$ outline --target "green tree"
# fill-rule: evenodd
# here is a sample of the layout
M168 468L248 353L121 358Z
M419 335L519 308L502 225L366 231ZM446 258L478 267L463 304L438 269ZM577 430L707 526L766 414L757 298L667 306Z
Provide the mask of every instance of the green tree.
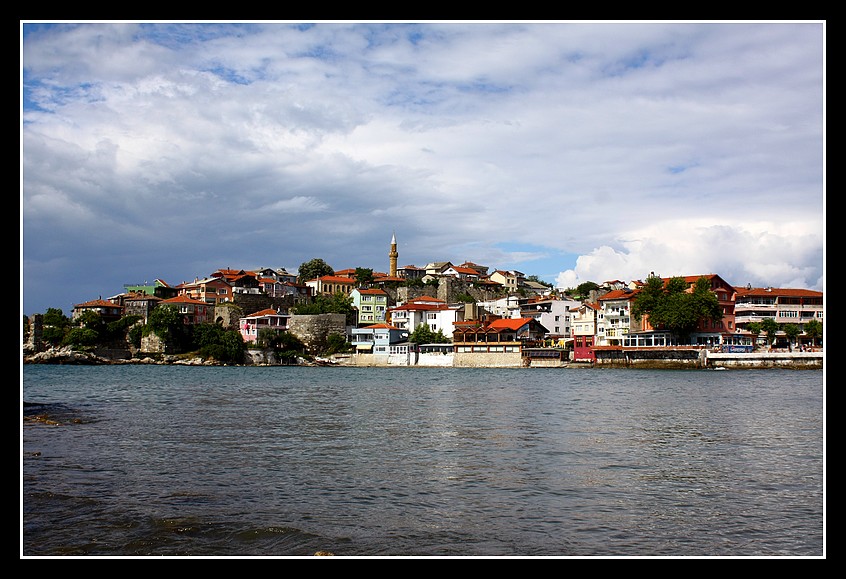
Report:
M323 259L315 258L301 264L298 270L298 277L300 284L310 280L327 275L333 275L334 271L332 267L327 264Z
M287 331L279 333L277 344L275 348L275 353L278 359L283 362L294 363L299 356L307 356L305 344L296 336Z
M201 349L205 346L222 343L222 338L225 331L220 325L208 322L194 325L192 332L192 340L194 348Z
M373 270L369 268L364 268L357 267L355 270L355 275L356 283L357 287L362 288L369 286L374 280Z
M185 325L183 316L178 310L176 306L169 304L156 306L151 312L144 330L144 335L148 335L153 332L164 341L172 343L177 348L181 350L190 344L190 337L185 329Z
M104 333L106 330L106 326L99 312L92 310L86 310L75 320L78 325L93 331L99 335Z
M77 327L69 330L61 343L77 350L95 346L99 341L99 335L95 330L85 327Z
M797 337L802 333L801 328L796 324L792 323L788 323L783 326L783 330L788 340L789 347L792 352L793 346L796 341Z
M817 345L817 340L822 337L823 331L823 327L822 323L818 320L812 319L805 324L805 331L806 335L812 339L812 345L815 346Z
M600 289L597 283L591 281L587 281L580 284L576 287L576 291L577 295L583 297L581 298L587 299L591 291Z
M277 346L279 342L279 332L272 328L268 327L264 327L259 330L256 339L256 346L259 348L273 348Z
M747 325L746 329L753 335L753 347L757 349L758 341L758 337L762 331L762 326L760 322L752 322Z
M432 330L426 323L420 323L409 336L408 341L418 344L443 343L449 343L450 339L444 335L442 330L440 329L436 332Z
M767 338L767 342L770 347L774 344L776 338L776 334L779 328L778 323L772 318L764 318L761 322L761 326L762 332L766 334Z
M550 283L542 280L536 275L531 275L527 277L526 276L526 280L541 284L549 288L554 288L553 284Z
M639 320L645 315L648 315L650 324L657 329L665 329L673 333L680 342L685 342L703 319L718 321L722 320L722 313L717 296L710 288L710 282L705 276L697 279L691 291L687 291L688 285L684 278L676 277L669 279L666 284L659 278L652 276L634 299L632 307L632 316Z
M136 348L140 348L143 335L144 325L142 324L135 324L128 330L127 334L127 338L130 343Z
M341 292L337 292L331 296L317 295L311 303L294 305L291 309L292 313L300 315L312 315L330 313L340 313L345 315L347 325L355 325L357 318L357 313L352 304L352 298Z
M347 341L345 336L337 333L332 333L327 336L327 340L326 349L323 355L329 356L333 354L347 352L351 350L351 344Z
M57 346L61 344L70 325L70 320L63 313L61 309L55 308L48 308L42 318L43 326L42 337L43 341L52 345Z

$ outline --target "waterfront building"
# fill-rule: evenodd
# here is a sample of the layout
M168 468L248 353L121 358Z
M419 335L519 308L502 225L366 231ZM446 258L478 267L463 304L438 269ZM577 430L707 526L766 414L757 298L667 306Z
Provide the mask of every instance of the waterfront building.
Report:
M472 320L456 323L453 335L454 349L456 353L520 353L523 347L533 345L542 340L548 330L537 321L531 318L498 318L493 320Z
M358 312L357 321L359 325L370 325L385 322L388 305L388 294L384 291L380 289L368 289L356 288L351 291L352 305Z
M176 297L161 301L159 305L170 305L176 307L178 312L183 315L183 320L186 325L193 325L205 323L210 321L214 311L214 305L205 301L191 298L186 295L180 295Z
M637 331L641 329L640 324L631 315L631 305L638 292L627 288L612 290L597 298L596 333L595 346L621 346L624 339L631 331Z
M99 314L102 320L107 323L120 319L124 314L124 307L111 301L105 300L99 298L97 299L75 305L72 310L72 320L75 321L85 313L91 311Z
M155 296L163 299L167 299L178 295L178 289L169 285L164 281L157 278L151 285L146 282L143 284L125 284L124 288L127 294L134 295L141 293L152 296Z
M352 329L352 335L351 344L355 347L356 353L371 353L377 355L387 355L391 353L391 348L403 343L405 346L405 352L392 352L395 353L407 353L408 349L407 340L409 336L409 332L405 330L386 323L381 323Z
M229 281L221 276L212 276L201 280L196 278L193 282L186 282L177 286L179 296L195 300L199 300L211 305L232 301L233 297L233 288Z
M573 361L580 362L595 362L595 356L593 349L595 345L597 320L599 306L595 303L584 303L570 308L571 318L571 335L573 339Z
M750 323L756 322L760 323L765 319L772 319L780 325L789 324L796 324L804 334L806 325L811 320L824 322L823 293L813 290L769 287L763 288L755 288L748 286L744 288L736 288L736 294L734 302L734 313L738 333L748 334L748 327ZM784 332L780 332L776 335L783 339ZM803 341L810 343L810 338Z
M456 322L464 320L465 314L465 304L448 304L443 300L429 296L422 296L408 301L389 309L390 323L395 326L411 333L421 324L426 324L432 332L440 331L447 337L451 339Z
M271 308L267 308L239 319L239 331L245 343L252 343L256 342L259 332L265 328L269 328L277 332L287 331L290 314L283 314L279 311Z
M124 316L136 315L140 316L143 323L147 324L151 311L158 306L162 299L156 296L141 292L133 294L123 297Z
M519 306L519 309L514 311L517 317L532 318L548 329L545 339L554 341L563 346L572 340L571 331L571 308L579 306L577 300L546 297L535 297L527 300Z

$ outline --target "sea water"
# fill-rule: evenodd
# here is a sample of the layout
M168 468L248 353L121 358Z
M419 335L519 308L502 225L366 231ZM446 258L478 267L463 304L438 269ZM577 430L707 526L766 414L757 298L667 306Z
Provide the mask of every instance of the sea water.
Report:
M819 557L824 555L824 375L822 370L711 370L262 367L197 367L150 365L76 366L27 365L22 368L21 556L242 557L311 556L319 550L350 557L648 557Z

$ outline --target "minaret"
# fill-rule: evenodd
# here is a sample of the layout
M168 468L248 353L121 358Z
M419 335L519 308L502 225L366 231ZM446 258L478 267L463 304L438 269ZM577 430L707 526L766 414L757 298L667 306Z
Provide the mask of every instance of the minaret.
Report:
M392 235L390 252L389 253L390 264L389 271L389 276L393 277L397 277L397 260L398 256L397 245L395 234Z

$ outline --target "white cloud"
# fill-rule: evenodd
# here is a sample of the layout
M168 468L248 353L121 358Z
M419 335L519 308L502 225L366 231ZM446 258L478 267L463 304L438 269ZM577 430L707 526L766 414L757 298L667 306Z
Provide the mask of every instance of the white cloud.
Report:
M186 279L211 273L194 269L217 262L295 266L319 256L337 268L362 266L383 269L390 233L397 232L403 264L464 259L548 276L560 270L559 281L641 278L649 274L715 272L730 282L822 286L823 216L823 25L814 23L714 24L354 24L159 24L125 23L26 27L23 43L22 232L26 310L43 312L54 288L32 279L49 262L75 302L91 299L76 277L106 286L98 294L117 293L129 277ZM102 267L99 252L119 256L126 268Z

